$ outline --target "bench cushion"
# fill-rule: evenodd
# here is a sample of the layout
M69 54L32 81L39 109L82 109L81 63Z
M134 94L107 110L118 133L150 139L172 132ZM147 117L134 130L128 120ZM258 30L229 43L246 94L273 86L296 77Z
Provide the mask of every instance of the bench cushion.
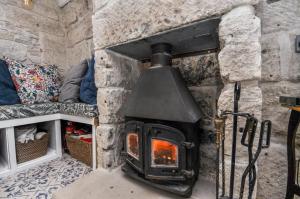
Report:
M60 113L70 115L79 116L87 118L91 118L99 116L98 115L98 113L97 106L93 105L89 105L81 103L68 104L58 103L42 103L44 104L40 104L22 105L24 104L10 105L0 106L0 121L14 119L28 118L30 117L48 115Z
M98 115L98 110L97 105L92 105L81 103L62 103L60 107L60 113L69 115L80 116L90 118L97 117Z
M37 116L47 115L59 113L60 109L60 104L58 103L42 103L44 104L39 104L25 105L21 104L13 105L0 106L0 121L5 120L16 119L32 117Z

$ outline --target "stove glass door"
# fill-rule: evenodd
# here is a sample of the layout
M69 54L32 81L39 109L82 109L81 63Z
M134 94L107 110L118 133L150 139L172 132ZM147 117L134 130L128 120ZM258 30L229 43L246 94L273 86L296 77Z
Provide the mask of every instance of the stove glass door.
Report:
M126 161L128 163L136 169L142 173L143 173L144 162L143 149L143 137L142 132L143 134L143 128L144 124L142 122L134 121L128 121L125 126L126 136L124 140L125 146L124 148L127 154Z
M138 160L139 160L140 155L139 144L139 136L137 132L129 132L127 135L127 153L134 158Z
M186 169L186 148L180 143L186 142L185 137L183 133L179 130L175 128L168 126L160 124L147 123L145 126L144 140L145 140L144 150L145 166L145 177L149 179L158 180L172 180L181 181L186 180L181 171Z
M170 168L177 168L178 166L178 146L175 144L171 142L159 139L153 138L152 137L151 144L151 167Z

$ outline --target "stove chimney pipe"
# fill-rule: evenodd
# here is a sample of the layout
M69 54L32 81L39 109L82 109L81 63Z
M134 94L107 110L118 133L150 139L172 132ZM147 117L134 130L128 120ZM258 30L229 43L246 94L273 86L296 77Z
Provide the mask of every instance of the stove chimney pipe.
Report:
M171 45L167 43L158 43L151 46L152 51L151 66L151 67L155 67L170 66L172 65L172 54L171 56L172 45Z

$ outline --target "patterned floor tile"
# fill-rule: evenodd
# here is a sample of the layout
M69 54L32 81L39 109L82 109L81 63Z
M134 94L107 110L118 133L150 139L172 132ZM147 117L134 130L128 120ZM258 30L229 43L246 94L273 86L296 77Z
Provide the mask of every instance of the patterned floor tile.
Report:
M64 155L61 159L57 159L33 168L23 171L11 176L3 178L0 178L0 199L11 199L9 198L18 199L51 199L52 194L56 191L72 183L76 180L92 171L92 169L84 164L72 158L68 155Z

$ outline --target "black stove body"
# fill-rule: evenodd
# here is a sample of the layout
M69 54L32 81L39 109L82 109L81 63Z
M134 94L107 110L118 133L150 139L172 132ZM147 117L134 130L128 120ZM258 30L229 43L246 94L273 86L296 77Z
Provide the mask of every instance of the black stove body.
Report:
M142 74L137 83L135 88L126 105L125 118L126 116L126 137L124 141L126 159L126 163L122 168L124 172L137 179L156 187L187 197L191 195L193 186L198 177L199 163L199 132L200 134L199 122L201 118L201 113L198 106L187 88L183 79L180 73L177 69L171 67L171 45L164 43L160 43L152 46L152 66Z

